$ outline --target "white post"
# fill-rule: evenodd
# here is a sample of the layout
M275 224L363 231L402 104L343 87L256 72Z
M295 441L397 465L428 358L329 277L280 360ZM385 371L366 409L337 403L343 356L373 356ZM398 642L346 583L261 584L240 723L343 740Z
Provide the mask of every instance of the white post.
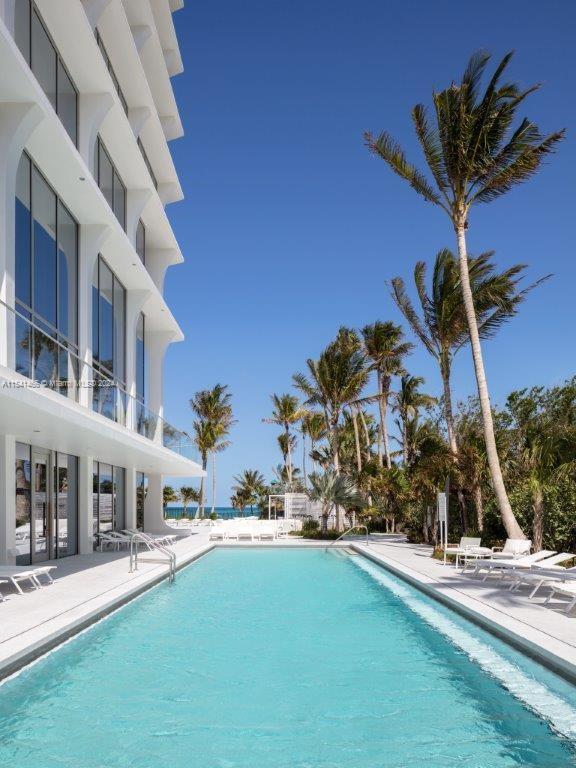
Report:
M79 505L78 528L78 554L90 554L93 550L93 458L90 456L79 456Z
M15 468L15 439L13 435L2 434L0 438L0 509L4 514L0 516L0 564L13 564L14 558L8 552L15 547L16 513Z

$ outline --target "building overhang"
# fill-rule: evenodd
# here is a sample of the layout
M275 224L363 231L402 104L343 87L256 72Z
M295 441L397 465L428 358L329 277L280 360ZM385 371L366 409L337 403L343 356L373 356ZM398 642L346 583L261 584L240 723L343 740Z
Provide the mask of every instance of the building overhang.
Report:
M33 386L33 382L5 367L0 365L0 425L3 433L13 435L17 441L78 456L89 456L97 460L147 473L152 472L165 475L187 477L200 477L205 474L197 463L110 420L86 407L47 388Z

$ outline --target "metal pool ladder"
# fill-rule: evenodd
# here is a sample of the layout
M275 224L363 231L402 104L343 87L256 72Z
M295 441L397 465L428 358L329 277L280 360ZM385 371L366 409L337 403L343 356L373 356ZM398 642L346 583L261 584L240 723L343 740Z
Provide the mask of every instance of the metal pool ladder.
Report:
M176 571L176 554L153 538L143 533L139 532L131 534L130 543L130 573L138 569L138 562L139 542L145 543L149 551L154 551L158 552L158 556L147 557L145 562L167 563L169 568L169 581L174 582Z
M359 529L364 529L366 536L366 544L369 545L370 541L369 535L369 531L366 525L355 525L348 529L344 532L336 539L328 545L327 545L325 550L326 552L330 549L345 536L354 530Z

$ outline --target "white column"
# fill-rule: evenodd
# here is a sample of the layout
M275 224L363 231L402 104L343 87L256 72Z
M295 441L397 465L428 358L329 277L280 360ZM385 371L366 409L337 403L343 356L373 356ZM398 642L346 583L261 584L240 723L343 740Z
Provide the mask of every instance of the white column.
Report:
M34 103L11 103L1 102L0 107L0 299L4 304L0 304L0 364L13 367L14 363L14 315L3 306L14 307L15 243L15 200L16 178L19 160L29 138L44 116L41 107Z
M135 249L137 226L147 204L152 196L152 190L149 188L130 188L127 190L126 213L126 235Z
M146 335L146 353L148 357L148 367L149 379L147 383L148 387L147 404L148 408L156 414L161 419L163 419L163 368L166 349L173 339L173 334L170 332L151 332ZM156 431L156 442L162 443L162 426L160 422Z
M166 271L170 265L181 262L182 258L179 252L175 249L162 249L146 248L146 268L159 291L163 295L164 287L164 282Z
M14 556L7 555L9 550L15 547L15 516L16 512L15 497L15 439L13 435L2 434L0 438L0 564L14 564Z
M111 2L111 0L82 0L82 3L89 22L93 30L95 29L103 13Z
M101 93L81 93L79 97L79 124L78 149L90 173L94 175L93 164L95 143L103 121L114 104L114 97L106 91Z
M78 531L78 548L79 554L90 554L93 550L93 457L89 456L80 456L79 461L79 508Z
M125 469L125 527L128 529L136 529L136 472L135 468L131 467Z

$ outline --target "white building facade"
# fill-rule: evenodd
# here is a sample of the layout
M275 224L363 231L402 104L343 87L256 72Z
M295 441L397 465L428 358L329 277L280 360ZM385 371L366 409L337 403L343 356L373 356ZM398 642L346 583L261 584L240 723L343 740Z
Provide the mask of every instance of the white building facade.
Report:
M172 15L183 3L175 0L0 0L0 562L26 564L93 551L98 533L141 526L150 531L163 530L162 475L197 477L203 472L191 456L190 438L167 423L163 415L163 360L168 345L184 338L162 295L165 270L183 259L164 209L183 196L167 142L183 134L170 78L183 70Z

